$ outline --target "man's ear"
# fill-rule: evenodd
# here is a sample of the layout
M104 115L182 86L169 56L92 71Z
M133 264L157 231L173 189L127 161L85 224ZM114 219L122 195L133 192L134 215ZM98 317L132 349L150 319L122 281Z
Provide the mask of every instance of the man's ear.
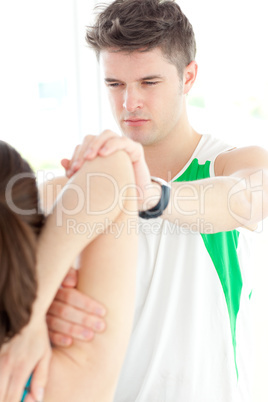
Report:
M197 61L193 61L185 68L184 73L184 95L189 93L196 79L197 74L198 70L198 66L196 62Z

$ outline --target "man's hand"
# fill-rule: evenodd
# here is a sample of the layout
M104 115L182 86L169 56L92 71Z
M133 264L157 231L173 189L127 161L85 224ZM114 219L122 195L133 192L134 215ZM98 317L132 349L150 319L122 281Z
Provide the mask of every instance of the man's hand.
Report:
M107 156L119 150L123 150L128 154L133 165L136 180L136 184L141 187L151 182L149 170L145 161L143 148L141 144L126 137L122 137L110 130L106 130L97 136L93 135L87 135L84 139L82 144L76 147L71 160L65 159L61 161L63 167L65 168L67 177L71 177L74 173L80 169L85 160L92 160L98 156Z
M52 304L51 305L47 314L47 323L49 330L49 336L52 343L58 346L71 346L73 339L92 341L95 332L102 332L105 328L105 324L104 317L106 313L105 308L99 303L78 291L75 287L77 284L77 272L75 269L71 269L64 280Z
M49 343L46 324L44 318L36 320L33 320L17 335L8 342L2 346L0 354L0 402L17 402L21 400L24 388L32 372L33 374L31 385L31 390L27 401L43 401L44 388L46 384L48 376L51 353L51 348Z
M85 137L81 145L77 146L71 160L67 159L63 159L61 162L66 171L66 174L69 178L80 169L82 165L86 160L90 161L99 156L105 157L119 150L124 150L129 156L133 166L135 176L135 180L137 188L137 195L138 207L139 211L148 209L157 204L160 197L161 189L159 185L151 182L150 172L146 162L142 145L126 137L122 137L115 133L109 130L106 130L98 136L89 135Z

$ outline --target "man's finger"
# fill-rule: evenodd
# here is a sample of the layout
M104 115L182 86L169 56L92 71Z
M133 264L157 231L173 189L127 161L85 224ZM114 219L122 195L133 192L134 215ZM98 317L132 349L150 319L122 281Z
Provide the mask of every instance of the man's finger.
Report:
M105 143L105 144L99 151L99 155L106 156L111 155L109 154L113 153L118 150L125 150L129 156L132 162L132 163L136 163L143 155L143 150L141 144L137 143L130 139L125 137L114 137L110 139Z
M56 299L79 309L85 312L93 314L102 317L104 317L106 313L106 309L103 305L91 298L83 294L76 289L65 288L61 288L57 293Z
M93 339L94 335L94 331L90 328L76 324L66 321L54 316L48 315L47 318L47 324L49 328L50 331L69 336L73 338L78 340L89 341Z
M104 330L105 326L105 322L101 317L86 313L81 310L74 308L59 301L54 301L50 307L47 316L47 320L52 320L55 318L61 318L71 323L78 324L84 327L90 328L97 332ZM50 321L48 323L51 329Z
M83 148L84 152L82 156L84 160L90 160L97 156L99 149L103 147L107 141L108 141L113 138L121 138L119 135L109 130L105 130L105 131L98 136L97 136L91 141L90 146L91 147Z
M70 287L72 288L76 286L77 284L78 278L78 274L76 269L72 268L71 268L66 276L63 281L62 284L63 287Z
M69 169L70 161L70 160L65 158L61 160L61 164L64 169L67 170Z
M81 147L81 143L80 145L77 145L74 152L69 164L68 170L66 172L67 177L69 178L78 170L80 165L82 164L79 160L80 151ZM75 163L77 166L74 167Z
M86 137L85 135L83 142L75 148L75 150L69 165L69 170L68 168L67 176L70 177L79 170L83 163L83 155L86 149L90 148L90 143L93 141L96 136L94 135L87 135Z
M53 331L49 331L49 335L50 341L54 346L68 347L69 346L73 343L73 338L69 336L59 333Z

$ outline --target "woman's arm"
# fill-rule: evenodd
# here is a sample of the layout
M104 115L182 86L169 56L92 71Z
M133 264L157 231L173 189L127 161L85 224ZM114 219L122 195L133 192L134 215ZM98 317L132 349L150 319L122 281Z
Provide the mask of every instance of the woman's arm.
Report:
M79 339L90 341L92 340L96 332L103 332L105 329L105 307L91 297L81 293L77 290L78 272L75 268L71 268L65 278L58 290L55 298L47 313L46 320L49 328L53 324L54 330L49 330L49 338L53 345L57 345L70 346L72 342L72 337L64 335L64 332L67 328L71 334ZM43 182L39 185L39 189L41 208L47 216L50 213L57 198L69 179L63 176L57 176ZM88 314L86 322L88 326L87 331L82 326L85 322L82 312L85 308ZM69 319L65 322L56 316L62 310ZM73 302L74 306L65 305L68 300ZM74 266L76 266L74 261Z
M37 398L42 394L41 389L46 380L48 356L48 345L45 327L45 314L62 280L74 258L93 240L109 226L110 222L115 220L121 213L117 200L119 193L126 184L126 172L128 180L132 173L132 167L126 154L121 152L110 158L99 158L93 163L88 163L68 182L56 203L52 213L48 218L40 239L38 251L38 265L37 270L39 287L37 300L34 304L32 317L29 325L23 330L21 334L13 339L1 350L0 365L1 374L0 385L0 400L6 402L19 400L25 382L34 366L36 367L33 377L32 388L33 395ZM74 221L77 228L87 222L92 230L79 232L72 230L70 225ZM111 166L119 169L121 162L125 163L122 175L118 175L116 185L113 176L114 172ZM87 192L91 184L95 192ZM97 222L101 224L101 229L93 224ZM111 198L116 202L110 203Z
M45 393L45 401L94 401L102 402L112 401L115 388L129 338L132 322L134 304L136 259L137 249L137 234L136 215L129 215L126 211L135 209L135 201L129 198L135 197L135 190L127 185L134 182L134 178L128 168L126 171L124 160L117 167L113 167L112 177L118 180L119 176L125 175L126 190L123 196L128 198L123 201L122 210L104 234L97 237L82 253L79 275L78 289L87 294L103 302L106 307L107 313L106 319L107 328L104 334L96 334L91 343L76 341L71 348L54 348L48 386ZM94 185L98 188L97 180Z

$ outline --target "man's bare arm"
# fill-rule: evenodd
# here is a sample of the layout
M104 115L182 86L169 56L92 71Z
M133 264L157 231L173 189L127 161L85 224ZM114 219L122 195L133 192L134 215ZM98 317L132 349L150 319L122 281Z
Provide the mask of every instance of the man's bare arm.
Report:
M164 213L162 218L179 225L186 230L209 233L232 230L239 227L255 228L258 222L265 218L268 214L268 152L262 148L253 146L244 148L236 149L220 154L215 161L215 177L188 182L176 182L172 183L170 202ZM119 149L123 149L128 153L133 165L136 181L140 196L138 203L140 210L149 209L153 201L156 205L159 195L159 188L153 187L150 183L150 173L145 158L142 146L138 143L107 130L97 137L89 136L85 137L82 146L77 148L72 159L65 166L70 176L80 168L85 160L92 160L98 155L107 156Z
M218 231L231 230L242 226L252 229L256 228L257 222L265 218L268 214L268 151L258 147L249 147L236 149L220 154L215 161L215 177L193 182L172 183L171 199L170 204L161 217L177 224L187 230L203 231L207 233L213 233ZM100 154L104 156L114 152L118 147L127 151L130 156L135 154L135 163L134 170L136 174L136 179L143 176L144 155L139 144L126 138L122 141L115 133L106 134L93 138L86 138L81 148L83 152L76 152L70 161L66 160L65 166L71 174L81 167L84 159L90 160ZM87 157L87 150L90 146L91 154ZM84 311L84 321L88 313Z
M189 182L178 182L172 183L171 197L170 202L162 217L170 221L179 225L183 225L185 229L194 227L198 232L212 233L232 230L239 227L245 227L254 229L259 221L263 220L268 214L268 152L262 148L256 147L248 147L246 148L236 149L219 155L215 162L215 169L216 177Z

